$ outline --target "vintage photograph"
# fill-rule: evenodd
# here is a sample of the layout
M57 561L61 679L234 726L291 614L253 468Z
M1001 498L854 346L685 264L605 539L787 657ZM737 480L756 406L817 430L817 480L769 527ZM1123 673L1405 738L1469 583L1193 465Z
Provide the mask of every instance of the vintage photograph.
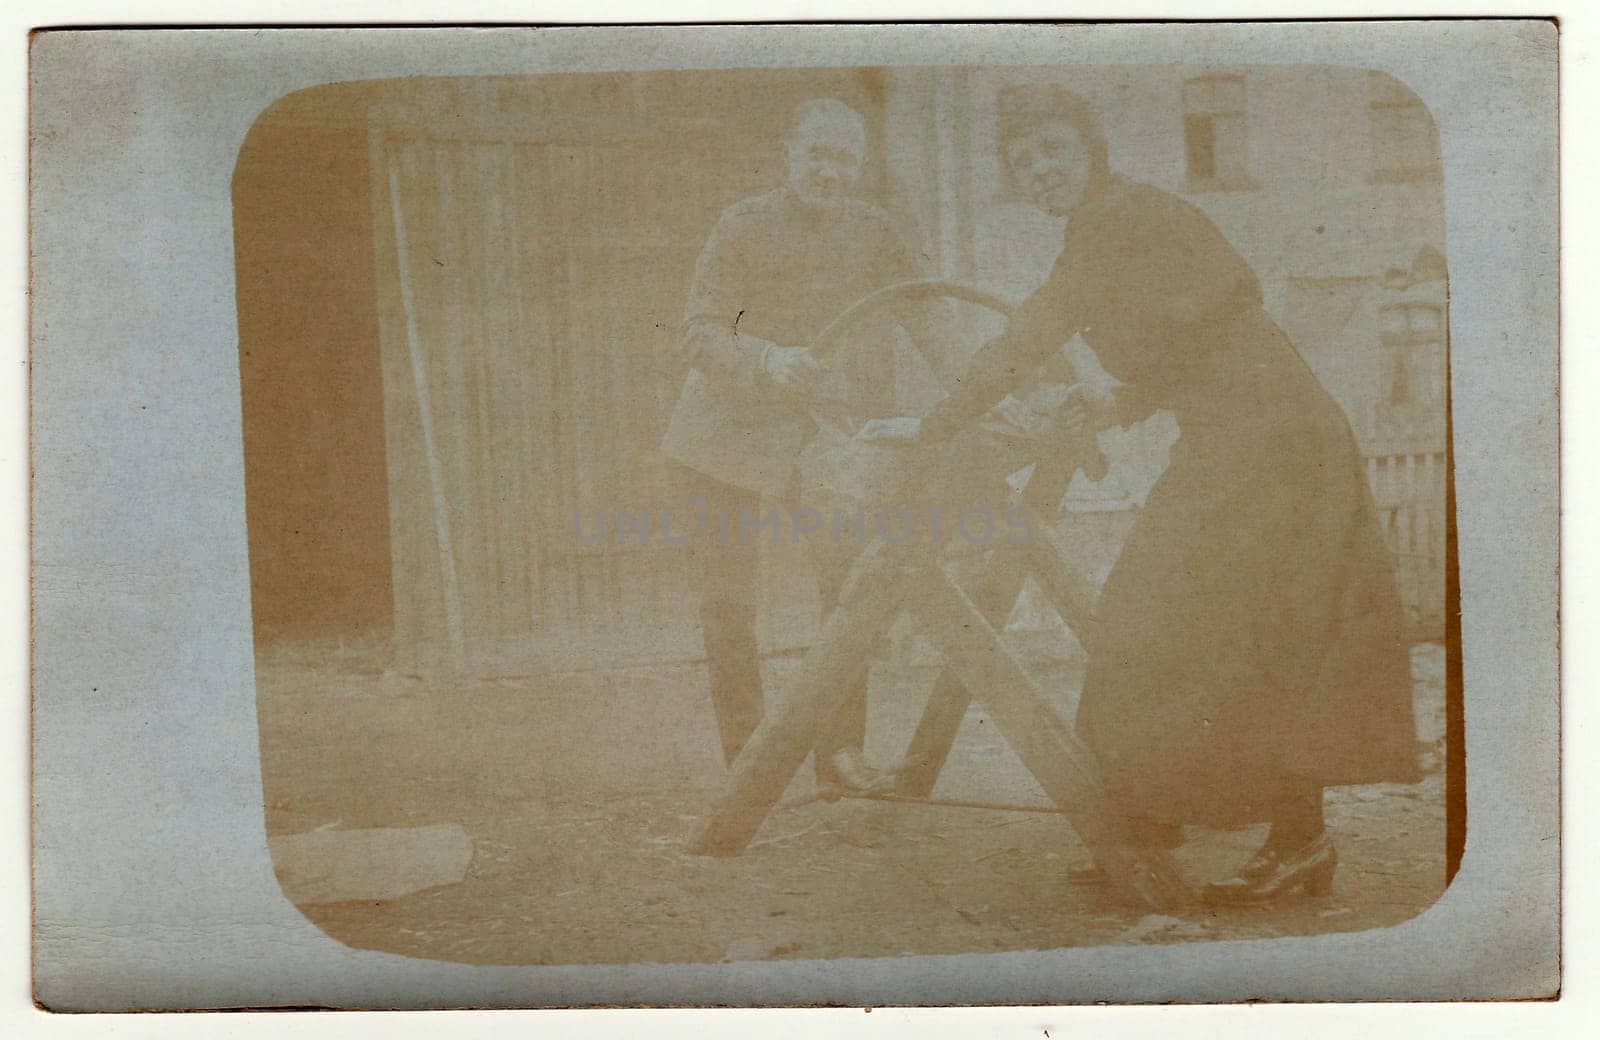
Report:
M1394 75L1351 66L1067 65L693 70L357 80L288 93L258 116L231 179L246 515L265 833L282 891L325 934L351 947L475 965L705 963L992 952L1356 933L1412 920L1439 900L1459 863L1465 829L1458 633L1451 623L1450 285L1439 130L1426 104Z

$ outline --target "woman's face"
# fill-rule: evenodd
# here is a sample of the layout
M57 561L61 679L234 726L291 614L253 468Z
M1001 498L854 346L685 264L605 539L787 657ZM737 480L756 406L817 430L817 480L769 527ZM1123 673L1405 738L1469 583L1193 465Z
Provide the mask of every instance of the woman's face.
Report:
M1032 131L1014 138L1006 146L1006 159L1019 186L1033 203L1058 216L1064 215L1080 202L1092 175L1093 161L1090 153L1076 129L1063 121L1052 121L1040 125Z

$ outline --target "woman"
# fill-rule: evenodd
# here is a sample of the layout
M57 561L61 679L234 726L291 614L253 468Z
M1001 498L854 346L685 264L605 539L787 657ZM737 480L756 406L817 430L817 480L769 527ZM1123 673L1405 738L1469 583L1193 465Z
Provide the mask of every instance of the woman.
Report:
M1078 732L1096 754L1113 805L1146 841L1174 845L1182 823L1234 828L1270 821L1268 840L1236 876L1206 887L1212 901L1257 902L1330 885L1337 855L1323 825L1322 790L1329 785L1414 780L1416 767L1409 671L1393 574L1354 439L1345 417L1265 311L1253 270L1202 212L1177 196L1111 173L1099 121L1084 99L1061 87L1030 84L1001 94L999 138L1007 170L1029 200L1068 221L1063 247L1048 278L974 360L957 390L923 419L879 420L863 431L863 438L900 443L940 442L979 416L1074 335L1081 335L1121 386L1111 393L1082 392L1070 411L1078 422L1127 425L1163 408L1174 412L1181 432L1102 592L1077 719Z

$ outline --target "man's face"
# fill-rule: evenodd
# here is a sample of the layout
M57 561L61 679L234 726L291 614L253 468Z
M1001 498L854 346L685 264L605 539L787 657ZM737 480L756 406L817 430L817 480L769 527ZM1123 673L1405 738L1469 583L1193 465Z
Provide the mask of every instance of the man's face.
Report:
M1012 139L1006 146L1006 158L1018 185L1032 202L1056 216L1066 215L1081 200L1092 174L1092 159L1078 132L1064 121L1052 121L1041 125L1028 133Z
M864 160L865 142L861 126L853 120L841 117L808 119L798 127L788 146L788 183L803 201L812 205L829 205L846 196L859 178Z

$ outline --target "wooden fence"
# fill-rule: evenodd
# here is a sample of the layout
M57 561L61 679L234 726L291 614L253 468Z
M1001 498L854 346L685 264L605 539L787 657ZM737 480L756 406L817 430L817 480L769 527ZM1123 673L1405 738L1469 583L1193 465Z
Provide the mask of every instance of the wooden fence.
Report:
M1366 469L1386 538L1395 559L1408 636L1413 641L1443 638L1446 532L1445 487L1447 457L1443 450L1391 451L1380 449L1366 453Z

